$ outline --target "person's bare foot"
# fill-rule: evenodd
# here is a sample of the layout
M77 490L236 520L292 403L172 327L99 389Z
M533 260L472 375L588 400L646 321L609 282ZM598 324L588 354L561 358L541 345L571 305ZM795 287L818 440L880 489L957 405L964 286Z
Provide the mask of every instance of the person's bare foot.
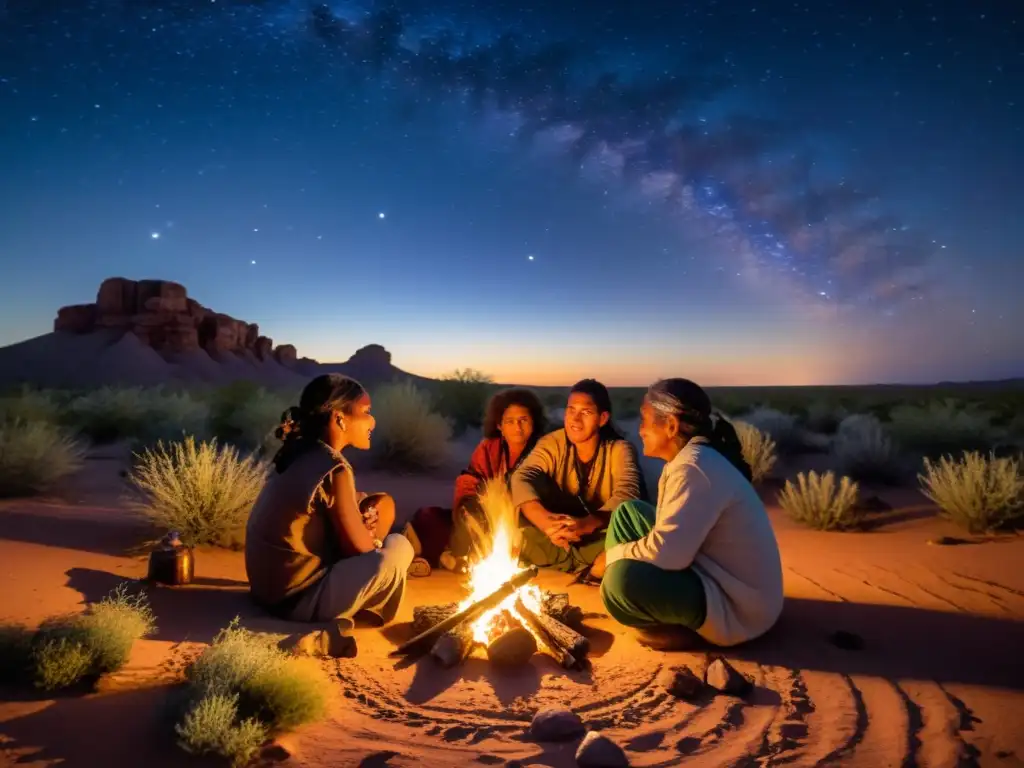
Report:
M662 651L680 651L695 650L703 645L703 640L694 630L681 626L666 625L662 626L645 628L636 630L636 638L638 643L653 650Z

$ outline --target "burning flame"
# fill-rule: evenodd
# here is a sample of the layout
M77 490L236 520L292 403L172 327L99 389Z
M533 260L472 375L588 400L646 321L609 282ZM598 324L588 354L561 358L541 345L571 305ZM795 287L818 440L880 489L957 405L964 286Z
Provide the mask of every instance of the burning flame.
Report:
M458 605L460 610L496 591L521 570L517 559L520 541L517 516L508 488L502 479L496 478L486 482L478 498L486 523L486 530L471 519L469 525L474 545L475 562L470 566L468 584L471 594ZM528 625L517 612L515 605L518 598L531 610L540 612L542 597L541 590L535 585L527 584L514 592L499 605L485 612L474 621L472 626L474 642L486 645L489 640L489 634L498 616L506 610L529 629Z

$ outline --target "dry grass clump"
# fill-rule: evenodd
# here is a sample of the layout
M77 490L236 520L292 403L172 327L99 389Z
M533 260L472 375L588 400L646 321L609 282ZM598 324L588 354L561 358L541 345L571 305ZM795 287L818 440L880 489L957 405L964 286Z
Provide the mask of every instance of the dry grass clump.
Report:
M381 467L413 471L433 469L442 465L447 460L452 432L449 422L442 416L432 410L431 402L426 393L414 386L410 381L386 384L373 394L373 407L376 423L372 438L372 454L375 461Z
M821 474L812 471L798 474L796 484L788 480L779 496L779 504L796 521L820 530L846 530L857 527L861 521L861 516L857 508L859 485L846 476L838 481L833 471Z
M65 433L60 427L45 421L31 422L13 421L0 424L0 497L15 497L36 495L57 490L61 482L80 470L84 463L86 452L85 446Z
M324 716L328 702L329 682L321 668L311 660L291 656L279 649L273 639L241 628L236 618L195 661L187 671L188 697L183 716L175 728L180 746L191 754L216 754L229 759L233 765L245 765L252 760L270 735L318 720Z
M743 458L751 468L752 476L752 482L756 485L763 481L769 474L777 462L777 456L776 443L769 434L742 420L733 422L742 447Z
M899 447L918 454L933 458L949 453L953 454L974 450L989 451L999 439L999 431L992 426L991 415L974 406L962 408L955 400L948 399L940 401L931 401L924 405L899 405L890 410L888 429Z
M982 533L1019 524L1024 518L1024 476L1019 458L999 458L993 455L986 456L978 452L965 452L958 460L946 455L934 462L926 457L923 472L918 476L924 494L938 506L942 515L971 533Z
M124 439L131 439L144 442L190 435L202 435L205 431L208 418L208 410L205 404L192 398L188 393L173 393L157 389L104 387L71 400L66 417L70 426L76 428L96 443L108 443Z
M161 443L136 455L136 461L127 478L139 495L130 501L131 508L165 531L177 530L184 544L191 546L206 544L239 549L244 543L246 521L266 478L267 465L254 456L242 457L234 446L218 446L216 440L198 443L190 436L182 441L168 444Z
M46 691L64 689L121 669L127 662L134 642L152 633L155 629L153 615L144 594L129 595L126 584L122 584L106 598L89 606L83 614L53 618L43 623L36 632L19 625L0 626L0 681L10 683L27 683Z
M856 480L870 482L894 483L901 478L901 463L893 442L878 419L871 414L852 414L841 422L832 443L832 454L838 471Z

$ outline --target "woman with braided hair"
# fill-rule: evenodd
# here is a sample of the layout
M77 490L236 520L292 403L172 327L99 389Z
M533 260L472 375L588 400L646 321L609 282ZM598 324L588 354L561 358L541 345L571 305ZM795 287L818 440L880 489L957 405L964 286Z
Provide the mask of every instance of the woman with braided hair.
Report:
M369 450L374 423L369 395L359 382L336 373L315 377L303 390L298 407L288 408L276 433L283 443L273 460L274 467L254 506L247 525L245 553L246 569L253 597L276 616L297 621L338 621L350 627L357 612L368 612L385 624L394 619L404 595L407 571L414 557L413 547L404 536L390 532L395 520L395 503L388 494L358 495L352 468L341 452L346 447Z
M639 431L645 455L664 460L656 508L642 501L626 501L616 509L609 524L604 551L590 574L602 578L601 593L605 607L616 621L639 630L641 643L666 649L691 643L694 632L713 645L729 646L748 641L768 631L778 619L783 605L782 571L778 545L765 508L750 481L750 469L743 457L740 443L732 424L714 413L707 393L692 381L677 378L658 381L650 387L643 402Z

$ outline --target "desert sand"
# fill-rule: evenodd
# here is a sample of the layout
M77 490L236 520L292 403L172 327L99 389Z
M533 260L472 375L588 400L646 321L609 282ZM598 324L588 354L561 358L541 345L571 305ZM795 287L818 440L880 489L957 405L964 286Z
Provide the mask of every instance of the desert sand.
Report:
M1024 663L1024 537L940 547L928 541L959 532L939 521L917 495L902 490L889 499L898 509L883 513L873 531L861 533L820 533L799 528L771 509L784 560L787 602L781 623L765 638L723 654L757 683L748 701L719 697L694 705L669 697L657 683L662 670L682 663L702 671L707 652L659 653L644 648L607 618L587 618L594 662L588 672L564 672L549 658L537 655L525 669L502 673L477 658L452 671L439 670L429 659L398 669L387 653L406 637L413 605L446 602L461 594L458 578L442 572L411 582L399 622L383 630L357 628L358 658L323 662L337 688L329 719L285 737L294 766L413 766L498 765L573 766L575 744L536 744L523 738L532 713L544 705L565 705L624 747L633 766L819 765L940 767L1024 765ZM103 682L95 694L40 700L22 692L0 691L0 764L24 766L170 766L206 764L177 750L163 707L187 662L237 614L249 628L283 633L295 627L260 615L248 601L241 553L200 550L195 584L184 589L149 588L159 628L157 635L136 644L129 666ZM147 560L136 548L147 532L118 505L119 460L96 458L60 498L0 503L0 620L32 622L97 601L123 580L144 577ZM451 477L395 477L361 473L361 488L390 490L406 514L416 505L448 502ZM595 587L569 586L573 602L596 614L604 612ZM855 633L864 639L863 650L841 650L828 640L837 629ZM542 586L564 592L570 576L542 573Z

